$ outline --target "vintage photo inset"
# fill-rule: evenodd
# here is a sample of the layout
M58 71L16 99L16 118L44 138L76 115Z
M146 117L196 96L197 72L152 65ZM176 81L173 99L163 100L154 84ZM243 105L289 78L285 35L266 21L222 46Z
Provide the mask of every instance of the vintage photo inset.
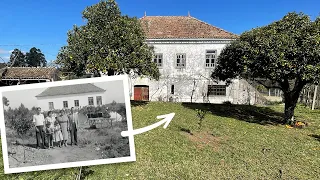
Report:
M82 166L136 161L133 136L125 137L120 136L122 131L132 131L132 125L130 101L127 76L114 76L108 77L103 77L73 80L4 87L1 90L2 99L1 118L1 136L5 173L12 173Z

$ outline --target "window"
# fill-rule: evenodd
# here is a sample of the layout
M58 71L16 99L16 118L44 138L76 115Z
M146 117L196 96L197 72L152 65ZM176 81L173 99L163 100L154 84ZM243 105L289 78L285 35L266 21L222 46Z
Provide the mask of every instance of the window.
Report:
M224 96L226 95L226 86L224 85L208 85L208 95Z
M174 85L171 85L171 94L174 94Z
M158 67L162 67L163 57L162 59L163 55L161 54L155 54L154 61L154 63L156 63Z
M176 65L177 68L185 68L186 64L186 54L177 54Z
M49 102L49 109L52 110L54 109L54 105L53 102Z
M102 96L98 96L96 97L97 105L102 105Z
M215 50L207 50L206 53L206 60L205 67L208 68L214 68L217 55L217 51Z
M79 100L74 100L74 105L75 107L79 107Z
M63 101L63 108L68 108L68 101Z
M88 97L88 105L94 105L94 102L93 97Z

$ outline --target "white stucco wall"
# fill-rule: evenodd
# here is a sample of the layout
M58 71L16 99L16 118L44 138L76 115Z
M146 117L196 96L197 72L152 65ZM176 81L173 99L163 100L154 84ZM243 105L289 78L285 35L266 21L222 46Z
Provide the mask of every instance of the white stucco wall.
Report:
M207 50L217 50L217 57L230 41L202 41L196 40L193 42L184 40L180 42L175 40L175 41L170 42L170 40L166 42L149 41L149 45L153 45L155 53L162 53L163 57L162 67L159 69L161 76L159 81L151 80L147 78L130 78L129 83L131 99L134 99L134 85L145 85L149 86L149 101L168 101L170 97L173 97L174 101L181 102L191 102L191 96L193 88L194 90L192 102L208 102L204 96L207 92L208 85L225 85L225 82L213 82L210 76L213 70L205 67L206 53ZM236 104L255 104L257 97L259 96L254 88L244 80L234 79L230 85L226 89L226 96L209 96L208 98L210 103L222 103L226 101ZM183 69L176 68L176 53L186 53L186 67ZM174 85L174 95L171 94L171 85ZM196 83L194 86L194 80Z
M213 70L214 69L205 67L206 53L207 50L216 50L218 56L223 49L229 42L227 41L212 41L204 42L197 41L193 42L186 42L182 43L177 42L173 43L166 42L156 43L150 43L150 45L154 46L155 53L162 53L163 57L162 67L158 69L162 75L159 81L155 81L144 78L138 78L130 80L131 87L130 91L132 100L134 97L134 85L145 85L149 86L149 99L152 101L162 100L167 101L172 95L175 101L184 102L190 102L193 88L194 88L193 98L193 102L204 102L203 94L207 92L208 84L224 85L224 82L215 83L209 78ZM221 103L225 101L234 101L237 86L232 84L233 85L227 87L225 96L210 96L208 100L212 103ZM176 68L176 53L186 53L186 67L182 69ZM171 94L171 85L174 85L174 95ZM194 80L196 84L194 87Z
M68 101L68 108L75 107L74 100L79 100L79 105L80 107L87 106L88 104L88 97L93 97L94 103L94 105L97 105L97 102L96 97L98 96L102 96L102 104L105 104L106 102L106 96L104 96L104 93L85 93L85 94L65 95L54 96L42 97L38 97L37 100L37 106L41 107L42 109L42 110L46 111L49 110L49 102L53 102L54 106L54 109L63 109L63 101Z

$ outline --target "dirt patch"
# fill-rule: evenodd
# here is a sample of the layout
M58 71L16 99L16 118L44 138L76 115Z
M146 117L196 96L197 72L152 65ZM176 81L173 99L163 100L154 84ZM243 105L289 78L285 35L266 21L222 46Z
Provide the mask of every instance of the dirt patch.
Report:
M130 156L129 142L128 138L124 138L120 135L123 130L127 130L126 125L122 125L121 123L115 123L113 127L109 127L94 129L83 128L79 128L78 133L78 146L70 146L70 135L69 133L68 147L57 147L56 145L54 149L36 149L36 142L35 135L32 137L26 137L23 141L15 136L7 138L8 142L9 164L10 168L31 166L52 164L65 163L93 160L114 158L119 157L125 157ZM89 127L88 123L85 127Z
M206 132L202 132L198 133L198 132L192 134L185 132L181 132L186 136L187 136L189 140L196 144L196 146L198 149L202 149L207 146L212 147L214 151L218 151L220 146L220 142L226 139L226 137L219 137L215 136L210 133Z

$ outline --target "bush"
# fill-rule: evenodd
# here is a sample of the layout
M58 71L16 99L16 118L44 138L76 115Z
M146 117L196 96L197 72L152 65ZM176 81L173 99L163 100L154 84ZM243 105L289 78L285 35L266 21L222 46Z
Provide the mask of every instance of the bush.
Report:
M227 105L231 105L233 104L229 101L224 101L223 104Z
M13 109L10 108L4 112L5 116L7 122L6 125L15 130L19 136L23 136L24 135L30 130L33 125L33 112L31 111L22 104L21 104L19 108Z

